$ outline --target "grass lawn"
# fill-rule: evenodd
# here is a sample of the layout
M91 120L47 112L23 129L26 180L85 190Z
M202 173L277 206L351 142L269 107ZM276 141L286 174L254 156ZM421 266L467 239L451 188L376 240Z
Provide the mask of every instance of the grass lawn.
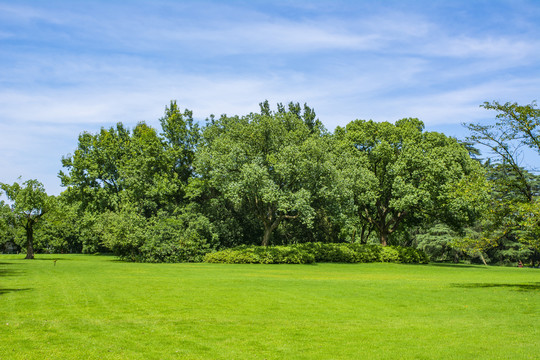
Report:
M185 264L141 264L117 262L113 257L77 255L38 255L36 260L21 260L22 256L0 255L0 359L540 359L540 269L469 266L374 264L261 265Z

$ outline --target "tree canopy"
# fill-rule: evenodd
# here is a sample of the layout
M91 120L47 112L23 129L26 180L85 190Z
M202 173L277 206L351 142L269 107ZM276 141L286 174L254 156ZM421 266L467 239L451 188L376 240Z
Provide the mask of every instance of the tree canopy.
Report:
M472 160L465 148L454 139L439 133L423 132L424 124L417 119L406 118L394 123L357 120L350 123L344 128L335 129L340 153L345 158L341 165L353 199L357 216L364 222L371 225L378 234L382 245L386 245L390 235L406 226L431 223L434 218L442 219L450 224L456 225L463 224L463 211L469 211L469 206L455 207L459 194L453 191L465 177L474 177L481 176L481 169L478 163Z
M74 153L63 158L61 163L68 172L60 171L59 176L73 202L78 201L83 209L97 212L122 210L122 207L134 205L146 217L154 216L161 210L170 211L184 202L186 189L189 179L193 177L192 163L199 136L198 124L194 124L191 113L188 109L182 114L174 100L165 110L165 116L161 118L162 132L158 135L155 129L142 122L131 131L120 123L108 129L102 128L99 133L93 134L85 132L80 135L78 146Z
M484 216L482 229L477 236L469 241L475 246L482 244L483 249L494 247L503 247L505 243L520 242L536 253L540 246L538 238L538 196L540 192L540 178L535 174L522 166L523 149L528 148L535 152L540 154L540 112L535 101L527 105L522 105L508 102L503 104L495 101L491 103L485 102L482 107L496 112L496 121L492 124L466 124L471 133L469 141L485 146L491 151L492 156L485 164L487 171L487 178L491 185L491 206Z
M471 137L463 141L435 132L425 131L423 122L415 118L403 118L394 123L356 120L331 132L326 130L311 107L292 102L271 107L267 100L260 104L259 111L243 115L210 116L201 126L190 110L181 110L176 101L171 101L158 121L159 130L142 121L131 129L120 123L94 133L82 132L73 153L64 157L59 175L65 190L59 197L47 197L41 184L36 180L1 186L14 206L1 205L0 231L19 246L25 245L30 258L34 251L112 252L124 259L135 261L200 261L205 253L245 245L289 245L305 243L351 243L410 246L424 249L437 259L458 259L479 256L484 262L532 257L538 247L540 177L520 164L519 151L527 147L540 152L538 126L540 112L535 103L523 106L513 103L485 103L482 107L498 112L493 125L470 124ZM486 145L496 155L483 161L476 145ZM25 231L25 240L15 229L16 224ZM34 242L34 229L39 240ZM41 221L45 213L49 221Z
M223 116L218 119L212 119L204 130L202 147L198 150L196 161L198 171L211 187L216 189L238 209L253 214L260 222L263 228L262 245L268 245L272 232L284 221L300 221L308 226L312 225L315 212L314 203L315 186L318 182L320 187L329 186L323 182L327 172L324 168L325 161L320 151L325 148L321 134L321 127L317 128L313 120L314 112L306 106L301 113L298 105L290 104L287 111L283 106L278 106L278 111L271 111L267 103L262 103L260 112L241 117L231 117ZM319 158L317 172L312 164Z

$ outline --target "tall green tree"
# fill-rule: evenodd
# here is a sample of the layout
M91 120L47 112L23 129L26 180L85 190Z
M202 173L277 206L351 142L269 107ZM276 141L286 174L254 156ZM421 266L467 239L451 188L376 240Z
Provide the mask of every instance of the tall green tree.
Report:
M337 127L335 133L338 143L338 151L342 154L341 169L352 198L357 216L376 231L383 246L387 245L392 234L412 226L431 223L435 218L457 226L475 216L466 197L455 191L463 179L481 178L482 172L480 165L471 159L466 149L455 140L439 133L423 131L425 125L417 119L406 118L394 123L358 120L351 122L344 128Z
M160 120L162 131L160 134L164 141L166 151L173 164L171 170L175 173L177 178L183 185L187 185L189 179L193 177L193 162L197 145L200 140L200 129L198 125L194 120L192 111L186 109L182 113L175 101L171 101L170 105L165 108L165 115Z
M12 211L12 219L15 225L21 227L25 230L26 238L26 249L27 247L26 259L34 259L34 231L36 226L48 212L53 205L53 198L47 195L42 183L34 179L30 179L20 184L16 182L11 185L0 182L0 187L5 193L8 199L13 203L11 207Z
M523 149L528 148L540 154L540 111L535 101L527 105L520 105L516 103L500 103L495 101L491 103L486 102L480 107L496 112L496 121L492 124L485 125L479 124L466 124L471 133L468 140L487 147L493 155L486 164L491 185L492 202L491 211L486 213L482 235L493 247L505 242L517 240L533 251L537 251L538 245L534 240L538 229L538 197L540 193L539 178L521 165Z
M60 171L59 175L62 185L68 188L66 195L71 197L73 201L79 201L85 210L94 211L117 210L121 205L121 198L125 185L121 170L123 164L130 155L130 131L120 123L108 129L103 128L96 134L85 132L80 135L78 141L78 146L74 153L62 158L62 165L68 172Z
M137 211L147 218L157 215L158 211L172 212L178 204L179 193L183 192L184 184L179 180L177 175L174 171L175 158L167 152L164 140L158 136L156 130L144 123L139 123L133 130L129 143L129 156L122 160L119 173L124 186L123 202L131 204L129 207Z
M74 153L63 158L61 163L66 170L59 173L63 186L67 187L66 196L79 203L83 209L93 212L119 211L124 207L138 211L146 217L156 216L159 211L173 212L175 208L185 203L186 186L193 175L192 163L196 146L199 139L199 128L194 122L190 111L179 112L177 104L173 101L165 110L165 116L160 119L162 133L158 134L156 130L141 121L131 132L120 123L108 129L102 128L96 135L86 132L80 135L78 146Z
M271 111L267 101L261 104L261 112L241 117L229 117L225 115L218 119L211 118L204 131L202 144L197 153L196 165L197 171L207 183L222 196L233 204L236 209L256 218L260 222L263 231L261 245L269 245L272 233L285 221L299 221L311 226L316 211L314 207L314 178L321 173L314 170L312 155L316 152L321 139L320 132L312 110L306 106L303 112L298 111L299 105L290 103L288 109L278 104L278 111ZM320 182L325 178L319 177Z

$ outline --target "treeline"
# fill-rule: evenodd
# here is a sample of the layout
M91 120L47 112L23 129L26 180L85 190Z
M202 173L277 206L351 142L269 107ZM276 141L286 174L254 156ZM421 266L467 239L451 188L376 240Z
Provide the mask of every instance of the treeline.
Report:
M21 184L1 184L12 205L1 204L1 240L6 250L27 252L27 257L33 257L33 252L78 253L112 252L126 260L156 262L201 261L207 253L248 245L291 245L307 243L343 243L396 245L423 249L433 260L454 261L477 258L487 262L500 263L533 261L538 244L537 177L519 166L508 147L521 138L494 139L493 131L504 124L487 127L471 124L472 142L462 142L440 133L426 132L420 119L406 118L392 123L356 120L329 133L310 107L296 103L278 104L274 111L267 102L260 104L260 111L243 116L211 116L201 128L195 121L190 110L181 111L174 100L167 107L157 130L142 122L130 130L122 124L94 133L81 133L75 152L63 158L59 177L66 190L58 197L46 196L41 184L34 179ZM490 141L506 144L493 146L503 155L493 160L483 161L476 158L474 142L490 145ZM535 135L538 111L532 103L525 118L530 123L520 130ZM518 105L485 104L512 119L508 111ZM535 147L535 141L521 139L525 145Z

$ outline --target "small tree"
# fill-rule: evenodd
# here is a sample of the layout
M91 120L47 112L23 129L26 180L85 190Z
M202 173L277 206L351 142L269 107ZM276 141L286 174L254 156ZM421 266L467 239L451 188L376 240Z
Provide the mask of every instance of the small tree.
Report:
M51 205L51 201L45 191L42 183L34 179L23 182L22 186L16 182L12 185L0 183L0 187L5 193L8 199L13 203L11 207L12 213L11 218L15 226L19 226L24 228L26 233L26 244L27 250L26 259L34 259L34 253L33 243L34 239L34 229L39 220L47 213Z

